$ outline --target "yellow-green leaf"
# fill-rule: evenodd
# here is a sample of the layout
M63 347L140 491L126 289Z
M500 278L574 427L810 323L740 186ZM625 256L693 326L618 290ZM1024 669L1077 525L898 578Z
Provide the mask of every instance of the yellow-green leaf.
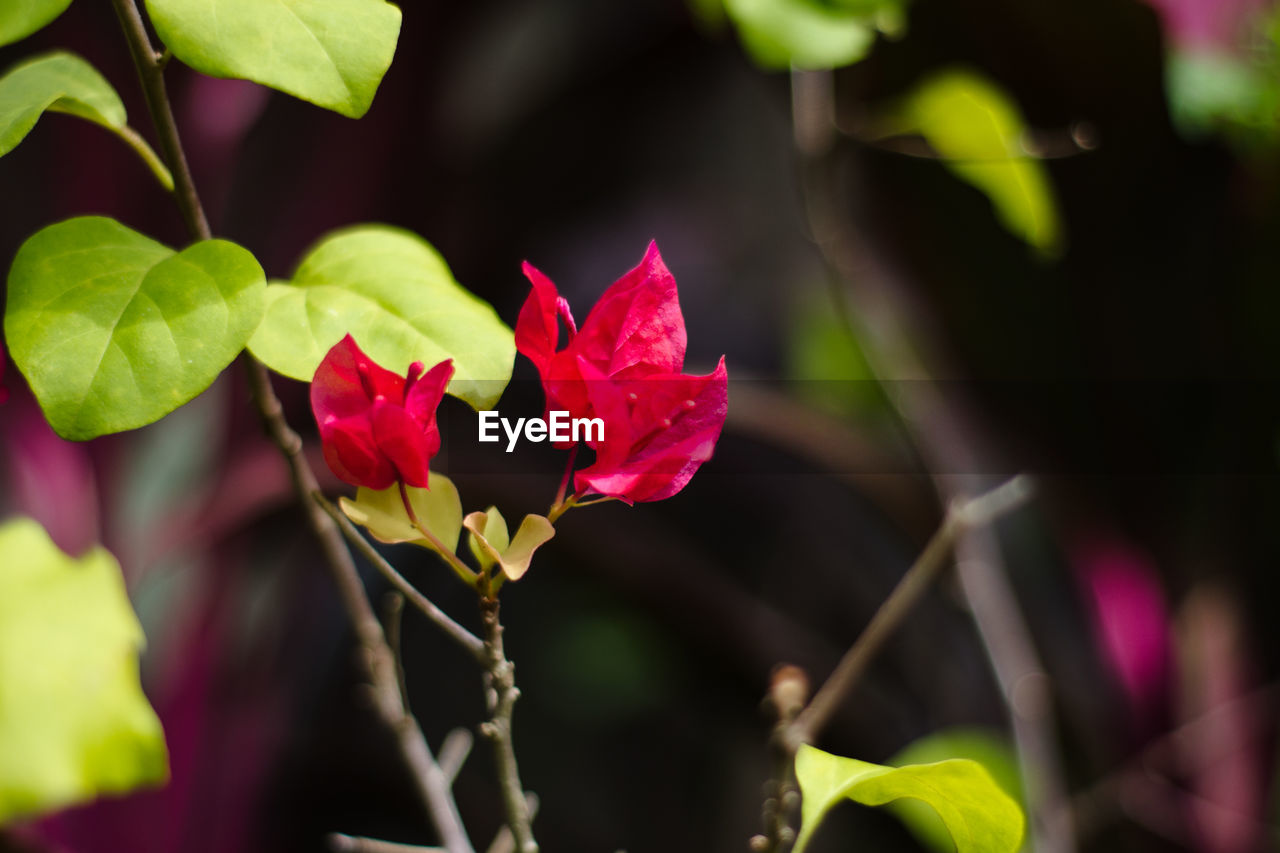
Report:
M801 853L829 810L844 799L870 806L878 806L905 798L922 800L937 812L955 844L956 853L1016 853L1022 838L1025 820L1019 807L992 779L983 766L972 760L954 759L934 763L889 767L833 755L807 745L801 747L796 756L795 768L802 795L802 822L794 853Z
M366 113L395 52L401 23L400 8L381 0L147 0L147 9L160 38L182 62L209 76L250 79L356 119Z
M996 83L972 71L951 69L929 77L907 97L900 118L904 131L920 133L940 156L949 170L988 196L1003 227L1043 252L1053 252L1061 247L1062 230L1051 186L1045 165L1022 150L1025 123L1014 101Z
M4 0L0 5L0 46L20 40L44 27L60 15L69 5L72 0Z
M0 822L167 780L167 751L161 727L140 686L138 656L144 641L140 626L128 600L119 566L111 554L99 546L77 560L61 552L37 522L21 518L0 526Z
M447 391L478 409L493 408L510 378L515 352L513 335L490 306L458 285L443 259L430 244L410 232L385 226L361 225L329 234L307 252L289 284L271 283L266 292L267 312L248 348L275 372L309 383L326 352L348 332L374 361L401 371L415 360L430 366L452 357L455 371Z

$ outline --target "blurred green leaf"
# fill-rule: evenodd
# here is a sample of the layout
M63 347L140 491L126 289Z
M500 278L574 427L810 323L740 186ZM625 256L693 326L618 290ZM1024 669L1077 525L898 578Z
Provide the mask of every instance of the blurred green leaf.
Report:
M81 217L47 227L23 243L10 270L4 328L12 359L27 379L50 424L64 439L83 440L152 423L201 393L240 352L261 318L265 276L252 254L237 245L221 240L201 241L178 253L106 217Z
M833 306L828 295L823 294L801 300L795 307L788 327L786 359L788 375L797 391L810 406L839 415L878 413L886 412L885 397L852 331Z
M1020 808L1025 809L1020 773L1014 752L1003 735L986 730L958 728L939 731L913 742L889 760L888 765L928 764L949 759L969 759L982 765L1002 791L1014 799ZM886 806L901 820L923 845L940 853L950 853L955 849L949 832L936 811L920 800L900 799Z
M126 111L119 97L109 82L81 57L65 52L54 52L30 59L10 69L0 79L0 157L8 153L26 137L44 112L59 112L77 116L100 125L115 133L140 155L165 187L171 190L173 186L171 174L150 147L126 125Z
M411 522L403 504L398 484L383 491L359 487L355 501L345 497L339 499L342 510L353 522L365 527L375 539L390 544L409 542L436 551L433 546ZM458 491L450 479L433 471L429 476L430 489L405 487L417 519L451 552L455 550L462 527L462 507Z
M951 69L929 77L907 97L900 116L904 132L920 133L938 154L949 170L987 195L1004 227L1037 249L1051 254L1060 248L1062 231L1048 175L1042 162L1026 155L1021 142L1026 127L1016 104L995 83L971 71Z
M797 752L795 768L802 795L802 825L793 853L801 853L825 815L833 806L847 798L864 805L877 806L904 798L921 800L936 810L954 842L956 853L1015 853L1023 835L1024 818L1017 804L1005 794L981 765L971 760L955 759L935 763L888 767L836 756L806 745Z
M12 43L27 37L53 21L70 5L71 0L5 0L0 5L0 46Z
M1193 139L1203 137L1220 130L1234 140L1245 143L1274 141L1280 122L1280 66L1273 44L1264 62L1227 54L1182 50L1173 50L1166 59L1165 81L1171 116L1180 133Z
M203 73L217 77L243 78L274 88L353 118L359 118L369 109L378 86L393 59L401 23L400 9L382 0L147 0L147 9L160 38L182 62Z
M138 656L145 640L126 594L120 568L109 552L97 547L78 560L61 553L38 522L20 518L0 526L0 825L16 817L48 811L106 794L164 782L168 775L166 747L161 725L140 688Z
M416 360L432 366L447 358L454 359L455 372L447 390L479 410L493 407L510 377L515 353L513 335L488 304L461 288L435 249L413 233L384 226L362 225L329 234L307 252L289 284L273 283L267 289L267 311L263 322L249 344L250 351L273 370L308 383L327 351L348 332L376 363L401 372Z
M791 68L822 69L845 66L862 59L870 48L878 32L895 33L902 30L905 0L851 0L824 2L820 0L723 0L724 10L737 29L745 47L757 63L768 69L786 70ZM706 19L712 17L702 1L699 14Z

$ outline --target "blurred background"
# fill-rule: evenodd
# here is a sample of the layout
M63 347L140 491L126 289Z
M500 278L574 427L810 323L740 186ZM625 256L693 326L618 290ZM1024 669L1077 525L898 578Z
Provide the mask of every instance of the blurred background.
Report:
M1280 150L1276 131L1280 86L1271 4L1262 0L924 0L889 2L486 1L466 4L406 3L398 53L369 114L358 123L245 82L213 80L171 63L168 78L189 158L216 233L250 248L272 277L287 277L306 247L336 226L379 220L415 230L439 249L459 280L513 324L528 287L519 266L527 258L553 279L580 314L656 240L677 280L690 339L686 371L704 373L726 354L731 411L715 457L676 498L632 508L614 504L569 513L527 577L503 592L508 649L523 689L514 731L524 781L543 803L535 825L543 850L740 851L758 830L771 715L763 702L774 666L786 661L822 680L937 527L945 500L1030 470L1039 498L964 552L969 568L945 580L906 622L818 744L829 751L881 763L930 734L930 750L980 751L1014 777L1013 742L1039 744L1032 784L1056 791L1045 849L1247 851L1277 849L1275 766L1280 637L1274 619L1280 551ZM143 683L164 724L173 770L168 787L70 810L0 832L0 850L312 852L334 831L426 845L433 840L392 743L365 699L344 614L235 368L193 403L147 429L74 445L54 437L13 368L0 421L1 513L33 515L73 554L101 541L119 558L148 638ZM103 213L172 246L186 242L181 217L130 151L94 125L52 114L0 164L0 256L6 267L23 240L50 221ZM510 456L476 444L473 413L448 400L442 463L471 511L496 502L510 519L549 506L564 455L527 442ZM407 612L402 637L410 698L432 744L483 717L479 674L432 626ZM79 52L117 86L136 126L150 132L128 53L109 5L81 1L35 37L0 50L0 67L55 46ZM920 850L894 816L850 805L836 811L813 849ZM479 846L498 828L495 780L481 745L458 780L459 807ZM474 627L472 598L431 555L391 547L386 554L441 606ZM528 417L543 406L531 364L520 358L502 413ZM276 379L291 421L315 440L303 384Z

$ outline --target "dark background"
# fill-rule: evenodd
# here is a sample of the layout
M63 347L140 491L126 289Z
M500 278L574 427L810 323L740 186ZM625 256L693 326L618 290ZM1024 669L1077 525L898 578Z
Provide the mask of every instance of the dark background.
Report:
M331 228L371 220L403 225L435 244L460 280L512 323L528 290L519 266L527 258L554 279L579 314L656 239L678 282L689 333L688 371L707 372L723 352L731 379L729 420L715 457L675 499L571 512L526 579L503 592L508 652L519 668L516 743L524 781L543 801L535 826L544 850L740 851L758 827L770 716L761 704L775 663L796 662L821 680L909 564L940 516L928 477L877 394L833 356L824 375L798 373L794 354L816 316L835 315L830 277L811 238L792 133L789 76L756 69L728 29L704 26L681 2L546 1L406 4L398 54L368 115L358 123L244 82L209 80L171 63L168 81L189 156L215 232L252 250L271 276L286 277L307 246ZM1053 685L1067 782L1080 809L1083 850L1264 850L1276 836L1270 802L1274 725L1269 685L1279 664L1273 612L1280 541L1276 152L1175 134L1164 100L1161 29L1150 7L1122 0L918 0L905 37L834 77L839 114L851 118L902 93L932 70L959 63L985 71L1014 95L1031 126L1055 132L1088 121L1099 147L1048 163L1068 239L1061 258L1043 259L1001 228L984 197L937 164L842 138L828 157L822 183L919 308L948 394L968 405L998 453L983 474L1037 470L1042 500L1000 526L1009 572ZM190 409L139 432L72 446L51 437L12 368L2 419L5 510L36 515L67 549L102 541L121 559L150 642L143 675L169 737L174 779L168 789L82 808L24 828L5 844L89 851L318 851L331 830L423 844L432 840L394 749L361 695L344 617L234 368ZM967 611L949 580L909 619L820 743L833 752L881 762L918 737L949 726L1004 727L1004 707ZM0 165L0 259L48 222L102 213L173 246L185 242L181 217L133 155L99 127L51 114ZM564 455L528 444L498 462L474 441L473 415L449 401L444 460L470 511L496 501L510 520L547 507ZM407 613L403 650L413 706L432 742L483 717L478 673L429 624ZM0 52L0 66L55 46L80 52L117 85L135 126L151 133L127 51L108 4L81 0L44 32ZM849 806L818 839L823 849L910 850L914 842L890 816ZM1147 770L1160 784L1125 786L1165 732L1241 695L1241 708L1170 763ZM481 849L499 822L496 789L482 744L459 779L458 804ZM475 625L467 592L425 554L387 552L440 605ZM533 368L521 358L502 412L528 416L542 408ZM304 386L279 379L292 423L310 426Z

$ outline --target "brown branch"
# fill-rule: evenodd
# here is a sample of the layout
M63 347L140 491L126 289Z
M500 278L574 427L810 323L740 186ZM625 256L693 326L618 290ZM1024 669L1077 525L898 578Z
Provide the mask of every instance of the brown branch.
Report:
M861 678L869 664L950 562L948 558L957 540L968 531L984 525L1024 503L1031 495L1030 483L1020 475L988 493L971 500L953 502L940 527L849 649L823 685L786 730L786 745L792 754L803 744L811 743Z
M303 455L301 438L288 426L264 365L249 356L245 360L253 399L268 433L288 463L295 491L337 585L339 593L360 643L368 654L361 656L372 684L377 712L395 735L418 792L446 849L452 853L473 853L446 778L433 757L418 723L408 712L398 682L394 657L338 528L319 505L309 499L319 486ZM185 157L163 77L168 54L155 51L135 0L112 0L137 68L162 153L174 177L176 201L193 239L209 239L212 234Z
M481 598L480 605L484 629L487 666L485 677L485 693L490 719L479 727L481 732L493 745L497 774L507 822L513 836L517 853L538 853L538 845L532 833L530 809L519 776L512 738L512 718L515 703L520 694L514 679L514 665L506 658L503 643L503 630L499 616L499 603L496 597L490 595Z
M383 576L423 614L476 660L482 666L489 665L484 642L450 617L418 590L385 559L335 505L318 492L312 493L312 498L333 520L344 535Z

